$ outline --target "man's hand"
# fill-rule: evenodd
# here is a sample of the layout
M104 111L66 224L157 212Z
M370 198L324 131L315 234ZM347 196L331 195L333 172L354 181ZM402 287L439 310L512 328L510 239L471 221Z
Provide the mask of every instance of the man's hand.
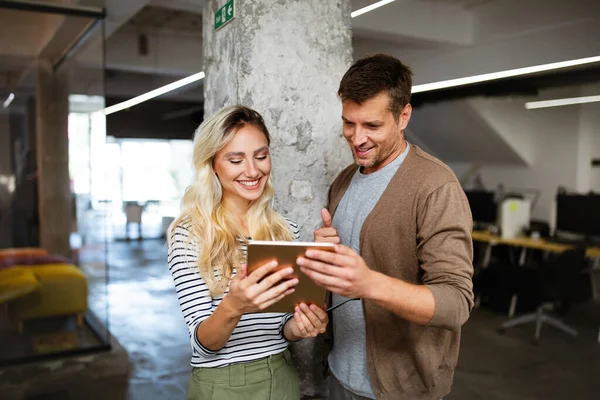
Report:
M335 252L316 250L307 250L304 257L299 257L297 261L301 267L301 271L309 277L314 282L332 292L348 298L371 298L370 293L377 287L376 282L377 278L380 274L370 269L360 255L353 250L338 243L335 247Z
M284 335L288 340L295 341L303 338L314 337L325 332L328 321L328 316L323 307L323 309L313 304L309 306L304 303L302 303L295 307L294 313L294 317L287 321L286 325L284 328Z
M340 239L337 230L331 226L333 221L329 212L326 208L321 209L322 222L322 226L314 231L314 242L327 242L336 244L340 244Z
M372 270L367 266L363 258L353 250L345 246L337 244L335 248L335 253L321 250L307 250L304 257L299 257L297 261L301 268L302 272L317 284L332 292L348 298L357 298L368 299L389 310L404 319L420 325L426 325L432 320L435 310L435 300L431 291L427 286L408 283Z

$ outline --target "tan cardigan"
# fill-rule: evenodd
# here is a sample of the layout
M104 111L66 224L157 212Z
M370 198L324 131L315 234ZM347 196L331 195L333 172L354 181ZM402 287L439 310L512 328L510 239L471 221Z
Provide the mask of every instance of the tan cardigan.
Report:
M459 352L461 325L467 321L473 304L472 281L472 220L468 201L454 173L444 164L416 146L411 146L408 154L379 200L363 224L360 237L360 253L370 268L390 276L410 283L427 285L435 298L435 311L432 321L424 327L407 321L369 300L362 300L365 310L368 370L372 386L378 399L384 400L411 399L439 399L450 392ZM329 196L329 209L333 216L358 166L352 165L342 171L331 186ZM326 337L331 338L331 327Z

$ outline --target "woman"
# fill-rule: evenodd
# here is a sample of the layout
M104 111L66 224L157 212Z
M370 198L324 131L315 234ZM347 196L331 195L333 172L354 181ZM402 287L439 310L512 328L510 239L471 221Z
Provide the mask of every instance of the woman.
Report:
M323 333L328 320L327 315L321 308L301 304L293 314L257 313L293 292L298 279L285 279L293 272L290 267L270 274L277 266L276 262L267 263L248 275L245 266L246 238L261 240L298 240L298 225L282 217L272 209L273 189L270 178L271 162L269 151L270 137L262 118L256 111L238 105L223 109L202 123L195 134L193 159L196 178L183 197L181 216L172 223L169 234L169 268L173 276L181 308L191 336L193 370L188 389L187 399L299 400L299 381L288 350L288 342Z

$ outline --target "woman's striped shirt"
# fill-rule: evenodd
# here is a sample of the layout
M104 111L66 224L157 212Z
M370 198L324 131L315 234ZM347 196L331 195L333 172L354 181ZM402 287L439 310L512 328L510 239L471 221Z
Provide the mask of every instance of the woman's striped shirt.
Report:
M182 313L189 330L192 351L191 366L196 367L221 367L236 363L248 362L281 352L287 348L288 342L282 335L283 326L293 314L273 313L247 313L243 315L228 341L223 348L217 351L209 350L200 343L195 333L199 324L212 314L228 291L229 285L223 295L216 297L212 297L204 280L200 275L197 268L198 249L191 240L187 245L189 228L186 224L180 224L172 231L169 242L168 257L168 265L173 278ZM295 241L299 239L299 229L297 223L287 219ZM247 250L245 245L241 243L241 251L244 256Z

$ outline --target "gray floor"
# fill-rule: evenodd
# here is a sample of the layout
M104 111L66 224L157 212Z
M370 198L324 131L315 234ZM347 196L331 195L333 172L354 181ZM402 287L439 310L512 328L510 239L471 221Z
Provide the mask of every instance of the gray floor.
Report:
M595 399L600 397L600 345L595 341L600 320L600 306L591 303L574 308L567 319L581 331L578 338L570 339L565 335L550 328L543 329L541 342L535 347L530 342L534 326L516 328L501 336L495 329L505 318L482 310L475 310L464 328L460 360L456 373L453 391L446 399L512 399L516 400L543 399ZM108 385L100 378L87 385L86 398L126 399L184 399L190 370L189 363L190 351L188 335L176 299L171 278L166 267L166 247L160 240L149 241L117 242L110 246L111 277L108 295L110 303L110 330L127 352L131 369L126 385ZM326 398L321 384L317 388L304 376L303 390L306 399ZM1 382L12 375L10 370L0 371L0 398L5 398ZM110 368L110 362L125 362L122 357L103 363L103 368ZM64 398L80 398L80 390L78 395Z
M535 331L533 325L515 328L502 335L495 330L501 322L505 321L505 317L496 315L480 310L475 310L470 320L464 327L459 365L456 371L453 390L445 399L513 399L517 400L542 399L598 399L600 391L600 344L596 342L597 331L600 320L599 306L593 304L587 304L575 309L565 319L579 330L579 337L574 339L549 327L543 327L541 339L538 345L532 345L531 340Z
M112 244L109 250L111 271L109 295L110 307L110 330L128 352L132 367L128 391L130 400L171 399L184 399L187 386L190 371L189 360L191 353L187 330L181 314L175 293L172 280L166 265L166 246L159 240L146 241L118 242Z

